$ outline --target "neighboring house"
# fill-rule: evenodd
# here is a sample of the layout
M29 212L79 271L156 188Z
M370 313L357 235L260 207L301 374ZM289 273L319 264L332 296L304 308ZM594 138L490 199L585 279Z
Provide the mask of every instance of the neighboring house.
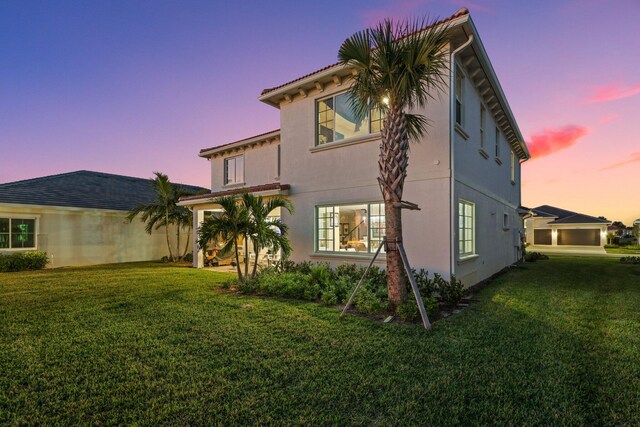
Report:
M442 93L436 93L425 110L419 112L430 120L429 134L417 143L412 143L404 199L420 206L420 211L403 211L404 242L411 264L448 277L453 273L467 285L475 284L515 262L519 257L522 222L518 212L521 200L520 164L529 158L528 150L471 17L466 9L444 20L452 29L449 50L452 62L448 88ZM181 203L193 209L195 223L200 223L207 211L215 213L214 197L246 191L267 196L278 194L288 196L295 208L295 215L281 214L288 226L294 261L309 260L334 264L355 262L362 264L368 263L385 235L384 207L377 179L381 117L373 111L365 121L357 122L351 113L346 95L353 69L336 64L262 92L259 100L280 110L280 129L228 144L201 150L200 155L211 163L211 194L182 199ZM194 245L194 266L202 267L202 255ZM377 260L384 267L384 255Z
M607 220L547 205L531 209L529 215L525 218L526 242L537 247L573 250L577 247L582 249L591 248L595 249L604 247L607 242L607 232L611 222Z
M72 172L0 184L0 253L34 250L46 251L50 258L49 267L71 266L159 259L168 254L164 229L154 230L151 235L146 233L144 224L138 218L131 223L126 219L127 211L137 205L151 202L155 197L151 180L89 171ZM200 187L182 186L191 191L200 191ZM172 244L175 244L175 230L171 229Z

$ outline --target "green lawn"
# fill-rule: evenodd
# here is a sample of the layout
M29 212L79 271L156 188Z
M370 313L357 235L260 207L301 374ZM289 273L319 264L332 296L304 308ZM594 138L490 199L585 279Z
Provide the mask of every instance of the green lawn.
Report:
M619 254L640 255L640 247L636 246L630 246L626 247L605 248L606 253Z
M476 297L482 301L454 317L436 322L429 334L419 327L383 324L351 316L339 322L337 310L309 303L227 294L218 288L225 275L159 264L136 264L0 274L0 424L245 424L478 425L640 425L640 266L619 264L617 259L554 257L501 276Z

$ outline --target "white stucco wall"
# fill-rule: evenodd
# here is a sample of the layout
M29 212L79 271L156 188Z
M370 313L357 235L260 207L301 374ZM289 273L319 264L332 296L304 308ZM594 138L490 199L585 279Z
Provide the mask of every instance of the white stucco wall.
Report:
M150 235L145 232L143 223L139 220L129 223L126 219L126 212L94 209L83 209L60 207L40 207L25 205L1 205L0 210L0 217L9 216L16 217L37 218L37 250L47 252L51 260L49 267L75 266L97 264L154 260L158 260L168 254L164 229L155 231ZM170 228L170 237L173 247L175 247L175 230ZM186 244L187 233L183 233L181 243L181 252ZM9 253L17 250L6 250L0 249L0 253Z
M346 90L347 84L339 86L332 84L325 87L323 92L311 91L306 98L298 98L292 102L282 102L281 107L282 184L291 184L290 197L296 209L295 215L283 215L283 219L290 225L290 238L294 249L292 259L296 261L311 259L315 261L325 261L335 264L346 262L369 262L371 255L315 253L315 208L319 205L355 204L362 202L382 202L382 197L377 181L378 172L379 134L370 135L315 147L315 100ZM449 216L449 134L448 129L449 105L447 95L443 93L421 113L433 120L433 126L429 128L429 135L420 142L411 145L409 171L405 186L404 200L419 204L421 211L403 211L403 220L405 247L412 265L448 275L450 259Z
M220 191L237 188L245 186L253 186L278 182L277 163L277 148L280 143L275 141L252 147L245 146L235 152L211 158L211 188L212 192ZM241 155L244 155L244 183L224 185L224 159Z
M453 131L455 198L455 210L460 199L475 203L475 240L476 256L467 258L463 262L458 255L458 215L454 215L455 219L454 235L455 257L454 269L456 276L466 284L471 285L486 278L517 261L520 235L523 225L517 211L521 198L521 170L517 155L515 159L515 181L511 181L511 149L501 129L499 140L499 156L495 155L495 133L496 122L489 108L485 104L484 151L481 147L480 124L481 98L474 84L467 76L463 80L463 123L461 131ZM504 214L508 214L508 227L503 226ZM459 69L464 69L458 64Z

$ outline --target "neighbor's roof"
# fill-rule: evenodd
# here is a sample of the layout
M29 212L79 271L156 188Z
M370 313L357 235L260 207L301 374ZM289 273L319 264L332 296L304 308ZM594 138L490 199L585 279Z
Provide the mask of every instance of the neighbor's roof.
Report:
M594 224L592 223L610 224L611 222L607 220L563 209L548 205L543 205L538 207L531 209L535 216L543 217L556 218L555 220L550 222L549 224Z
M150 203L155 196L150 179L146 179L84 170L0 184L0 203L54 206L127 211L140 204ZM208 191L202 187L179 184L185 191L193 192Z

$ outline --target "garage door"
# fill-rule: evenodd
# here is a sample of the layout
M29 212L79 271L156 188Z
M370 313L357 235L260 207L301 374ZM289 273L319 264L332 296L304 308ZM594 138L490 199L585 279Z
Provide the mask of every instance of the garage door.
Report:
M596 229L562 229L558 230L557 243L559 245L600 246L600 230Z
M534 244L537 245L551 245L552 243L552 234L551 229L538 229L534 230Z

